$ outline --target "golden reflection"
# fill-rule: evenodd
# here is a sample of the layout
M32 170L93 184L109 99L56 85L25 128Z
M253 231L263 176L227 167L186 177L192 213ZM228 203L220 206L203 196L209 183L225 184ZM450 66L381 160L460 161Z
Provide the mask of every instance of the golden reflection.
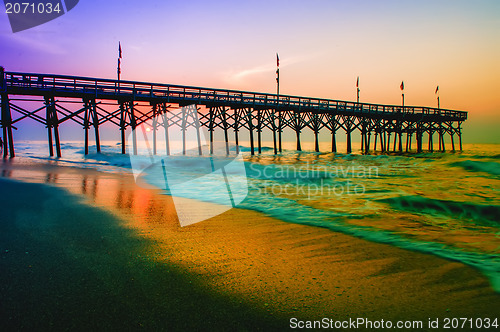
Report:
M339 308L356 308L358 314L380 313L387 308L411 306L415 310L428 314L429 301L443 311L451 306L459 312L466 302L469 312L484 312L495 295L484 278L478 272L453 262L388 246L365 241L324 229L281 222L252 211L234 209L203 222L180 228L171 196L161 195L161 190L139 187L130 174L99 173L93 170L37 165L21 165L2 164L2 176L30 182L48 183L85 197L91 203L121 217L122 226L135 230L137 234L150 240L144 249L148 259L155 262L176 265L201 278L206 285L230 294L237 294L263 308L291 312L296 309L304 313L339 314ZM460 275L460 279L441 279L452 270ZM446 300L441 299L443 292L447 294ZM446 291L455 288L453 294ZM335 313L331 303L335 302Z

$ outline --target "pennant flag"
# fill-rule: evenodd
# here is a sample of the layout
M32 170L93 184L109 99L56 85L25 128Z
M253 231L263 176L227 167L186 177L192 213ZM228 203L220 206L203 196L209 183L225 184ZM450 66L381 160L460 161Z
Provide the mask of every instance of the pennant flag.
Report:
M437 86L435 92L435 94L437 94L439 90L439 86Z
M276 76L276 80L279 84L279 67L276 71L277 77Z
M400 86L400 88L403 92L404 88L404 83L403 80Z
M359 75L357 78L356 87L359 87Z
M279 58L278 53L276 53L277 59L277 67L279 67Z
M121 62L119 57L118 61L118 65L117 70L118 76L121 72Z
M122 58L122 53L121 44L119 41L119 58Z

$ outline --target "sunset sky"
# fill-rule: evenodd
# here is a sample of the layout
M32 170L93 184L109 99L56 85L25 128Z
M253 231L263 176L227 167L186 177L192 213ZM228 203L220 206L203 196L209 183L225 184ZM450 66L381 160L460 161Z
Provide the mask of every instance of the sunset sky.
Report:
M21 71L115 78L118 40L123 48L122 79L191 85L275 93L276 51L280 56L280 93L347 100L356 100L356 77L360 77L361 101L374 103L401 104L400 82L405 81L405 105L436 106L435 88L439 84L441 107L469 111L469 120L464 123L464 141L468 143L500 143L500 1L442 1L438 0L428 1L284 1L166 1L82 0L75 8L61 17L38 27L13 34L5 10L0 16L0 64L8 71Z

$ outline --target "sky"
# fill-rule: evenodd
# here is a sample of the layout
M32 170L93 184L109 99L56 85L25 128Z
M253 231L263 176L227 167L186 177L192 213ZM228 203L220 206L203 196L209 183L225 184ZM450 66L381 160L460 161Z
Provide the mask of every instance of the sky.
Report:
M234 1L81 0L76 7L61 17L32 29L13 33L4 10L0 14L0 64L8 71L63 74L107 78L116 78L118 42L123 46L122 79L275 93L276 52L280 57L280 93L284 94L345 100L356 100L356 80L359 75L361 102L401 104L401 80L405 86L405 105L437 107L435 88L439 85L441 108L469 111L469 118L463 125L464 143L500 143L500 0L464 1L460 0L382 1L353 0L349 1L324 0Z

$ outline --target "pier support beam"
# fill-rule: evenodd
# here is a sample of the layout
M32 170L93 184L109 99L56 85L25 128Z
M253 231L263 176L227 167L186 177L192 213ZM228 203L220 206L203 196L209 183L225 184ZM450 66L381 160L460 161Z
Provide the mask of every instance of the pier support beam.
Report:
M10 107L10 103L9 98L7 93L1 93L1 116L0 123L2 127L3 135L3 156L5 157L10 156L11 158L15 157L14 144L12 129L12 119ZM2 76L1 79L3 79L3 67L1 72Z
M366 135L365 148L365 153L369 153L370 142L371 136L371 131L368 131Z
M282 150L282 135L283 127L282 125L283 121L282 116L282 112L280 111L278 111L278 129L279 151L281 154Z
M224 134L226 151L226 155L229 155L230 153L229 146L228 129L228 125L226 117L226 107L221 107L220 110L222 118L223 126L224 130Z
M123 102L120 102L120 107L119 105L120 113L120 122L121 142L121 153L124 154L126 153L126 146L125 137L126 123L125 119L126 119L125 107Z
M260 108L257 112L257 126L258 144L258 153L261 154L262 152L262 120L261 116L262 116Z
M214 111L212 107L210 107L209 110L209 139L210 143L209 152L212 156L214 152Z
M95 135L95 140L97 153L101 152L99 132L99 124L97 112L97 105L95 99L84 99L84 110L85 108L84 117L85 144L85 155L89 154L89 133L88 133L91 123L94 127Z
M132 131L133 145L133 154L136 155L138 154L137 145L137 140L136 125L135 108L133 100L128 103L128 111L130 119L130 123Z
M253 127L252 110L253 109L249 108L247 110L247 120L249 131L249 135L250 145L251 155L253 155L255 154L254 150L254 146Z
M335 115L332 115L328 116L329 120L329 124L331 132L331 137L332 135L331 142L331 152L335 153L337 152L336 137L336 131L338 127L337 117Z
M459 146L461 152L462 150L462 138L461 127L461 123L458 124L458 129L457 133L459 140Z
M44 97L46 108L46 121L48 132L49 152L51 157L54 156L53 144L52 135L52 130L54 133L54 138L56 150L57 157L61 157L61 151L59 134L58 127L59 124L58 121L57 113L55 105L55 100L53 96L46 96Z
M433 152L433 132L431 129L428 134L429 135L428 140L428 150L431 152Z
M320 127L319 118L317 113L314 113L313 118L313 128L315 140L315 152L319 152L320 151L319 146L319 133Z
M277 135L276 116L275 111L271 109L269 112L271 112L271 117L270 115L271 122L271 126L273 137L273 146L275 156L278 152L277 139Z
M163 123L165 138L165 143L166 155L170 157L171 152L170 151L169 130L170 122L169 123L168 113L168 109L166 105L167 104L162 104L161 109L161 111Z
M422 151L422 139L423 135L422 130L422 125L419 121L419 123L417 123L416 138L417 149L417 153L421 153Z
M352 153L351 138L351 132L350 127L349 129L346 133L347 137L347 152L348 154Z
M452 147L452 151L455 152L454 136L453 129L452 127L452 131L450 133Z
M153 103L152 108L152 113L153 113L152 118L152 122L153 140L153 155L157 155L157 129L158 105L155 103Z
M88 132L89 128L89 123L88 119L89 115L90 102L88 100L84 100L84 106L85 110L84 115L84 154L87 155L88 155L89 151L89 136Z
M234 109L234 123L233 125L235 136L236 154L239 154L239 139L238 134L240 126L239 119L239 111L238 109Z

